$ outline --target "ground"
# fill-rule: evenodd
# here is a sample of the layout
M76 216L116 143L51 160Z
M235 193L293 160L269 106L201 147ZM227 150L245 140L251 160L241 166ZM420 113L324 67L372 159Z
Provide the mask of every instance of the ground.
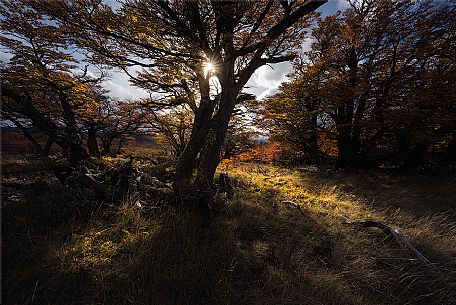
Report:
M456 218L456 178L447 176L402 175L385 172L349 173L313 167L287 168L263 164L243 164L227 169L235 187L235 195L229 199L223 194L219 195L210 226L203 225L193 214L171 206L159 198L138 204L135 198L116 204L95 199L83 191L62 186L46 170L46 163L34 158L3 155L2 163L2 304L364 304L449 304L456 299ZM373 219L401 229L412 243L432 264L425 264L377 229L360 227L349 223L361 219ZM142 168L148 164L135 164Z

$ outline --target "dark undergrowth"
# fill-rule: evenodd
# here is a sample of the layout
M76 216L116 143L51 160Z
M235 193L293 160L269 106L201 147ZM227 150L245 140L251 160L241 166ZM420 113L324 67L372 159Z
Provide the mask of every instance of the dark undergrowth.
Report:
M456 185L454 180L430 179L309 172L304 169L292 170L267 166L242 166L230 171L236 183L236 194L233 199L219 198L220 210L207 228L193 214L175 209L160 201L143 202L140 207L131 200L116 205L98 201L86 193L61 186L56 180L42 173L2 176L2 304L333 304L451 304L456 298L455 196L452 191ZM410 255L377 229L361 229L343 222L341 218L350 220L373 218L401 228L413 243L433 264L427 265ZM300 208L287 204L286 200L295 202Z

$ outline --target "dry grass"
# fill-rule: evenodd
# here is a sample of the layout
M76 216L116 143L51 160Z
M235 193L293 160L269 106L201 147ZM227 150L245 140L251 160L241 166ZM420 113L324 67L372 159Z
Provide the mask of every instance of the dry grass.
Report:
M44 194L25 192L20 202L3 198L3 304L450 304L456 297L456 264L454 202L455 181L414 177L383 177L366 175L349 175L332 172L313 172L306 169L288 169L263 165L244 165L229 171L237 186L235 197L230 200L222 199L224 206L209 228L204 227L195 216L152 201L140 210L128 201L116 207L51 183L51 191ZM401 228L417 248L434 263L436 267L429 267L416 260L375 229L360 229L344 223L344 217L350 220L373 218ZM299 204L301 212L295 207L283 202L288 199Z
M303 168L290 169L261 165L246 165L232 170L242 187L254 191L238 193L238 204L253 206L257 209L263 209L266 216L265 224L275 218L284 227L291 222L293 229L288 230L284 237L275 230L262 241L281 248L287 245L297 245L291 236L298 230L299 247L289 257L298 259L292 270L309 277L313 285L321 285L319 292L326 303L355 304L449 304L455 299L456 279L456 248L455 195L456 181L418 177L396 177L373 175L350 175L331 172L325 173L309 171ZM362 219L375 219L401 228L417 248L434 263L435 268L425 266L384 236L382 232L375 229L360 229L346 224L347 219L351 221ZM298 203L304 213L284 202L288 200ZM341 293L334 299L334 293ZM289 276L296 277L292 271Z

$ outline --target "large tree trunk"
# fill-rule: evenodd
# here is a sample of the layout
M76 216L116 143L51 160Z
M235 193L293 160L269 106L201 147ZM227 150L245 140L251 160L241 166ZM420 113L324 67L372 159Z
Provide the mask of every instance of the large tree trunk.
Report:
M233 90L221 94L218 112L208 121L207 128L200 130L196 136L198 141L189 142L184 153L179 160L174 179L173 187L181 200L186 200L185 204L189 207L193 208L202 218L207 223L211 217L212 208L218 190L214 186L213 182L216 170L220 160L221 151L226 135L231 114L234 108L237 92ZM196 178L192 181L194 168L196 167Z
M359 159L359 151L360 147L358 139L352 139L352 126L348 125L349 124L344 125L337 128L337 139L338 155L337 164L336 164L338 168L352 168L356 166Z
M196 139L197 135L192 136L189 142L177 161L175 173L173 181L173 188L177 196L183 201L190 193L192 188L192 181L193 171L196 165L197 158L202 146L202 141Z
M339 107L335 120L337 131L337 143L339 152L338 155L337 166L341 168L350 168L359 166L360 148L360 136L361 130L359 126L361 120L364 113L366 102L358 97L357 93L357 84L359 83L358 68L358 60L356 50L353 48L349 50L347 61L347 64L349 68L348 78L349 88L349 99L347 100Z
M343 111L340 111L335 119L337 132L336 140L337 139L338 152L337 167L345 169L359 167L361 164L361 131L359 119L360 117L359 113L354 114L353 111L354 108L353 103L349 103L347 107L343 106ZM361 107L358 104L358 109Z
M192 179L193 177L193 172L197 165L197 161L208 135L216 102L210 98L209 91L210 91L209 82L204 76L200 76L199 82L201 98L200 106L196 112L189 141L178 159L176 166L176 169L173 181L173 188L176 194L181 200L185 200L193 191Z
M177 195L182 199L186 198L192 192L192 182L193 172L196 167L198 158L207 138L209 132L210 120L201 120L195 117L195 122L190 139L185 148L180 156L176 165L176 169L173 183L173 187Z
M232 92L232 90L222 94L220 101L219 109L217 113L213 118L209 133L206 140L205 145L201 153L201 157L195 182L196 187L201 190L208 190L212 187L214 175L221 158L221 150L224 142L232 112L233 112L235 104L237 92Z
M223 91L217 99L210 99L209 92L209 80L205 78L199 80L202 99L199 111L195 114L195 119L190 139L176 166L176 173L174 179L173 187L178 196L183 200L189 196L193 197L193 203L197 209L206 215L211 202L213 186L213 181L216 169L220 161L220 156L223 143L224 142L230 119L236 103L236 99L243 86L239 84L236 86L234 80L234 61L226 62L222 68L223 74L218 77ZM194 168L196 171L196 178L192 181ZM217 105L217 113L213 113Z

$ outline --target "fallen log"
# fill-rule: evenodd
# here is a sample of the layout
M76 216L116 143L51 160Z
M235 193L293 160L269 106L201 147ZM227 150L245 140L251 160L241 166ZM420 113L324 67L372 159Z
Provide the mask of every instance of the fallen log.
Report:
M382 222L369 219L365 220L357 220L351 222L347 220L345 222L349 224L357 225L363 227L375 227L380 229L386 234L394 238L396 242L400 245L402 249L406 250L413 254L416 258L423 262L427 264L432 265L432 263L419 251L410 243L404 233L400 229L396 227L392 227Z

